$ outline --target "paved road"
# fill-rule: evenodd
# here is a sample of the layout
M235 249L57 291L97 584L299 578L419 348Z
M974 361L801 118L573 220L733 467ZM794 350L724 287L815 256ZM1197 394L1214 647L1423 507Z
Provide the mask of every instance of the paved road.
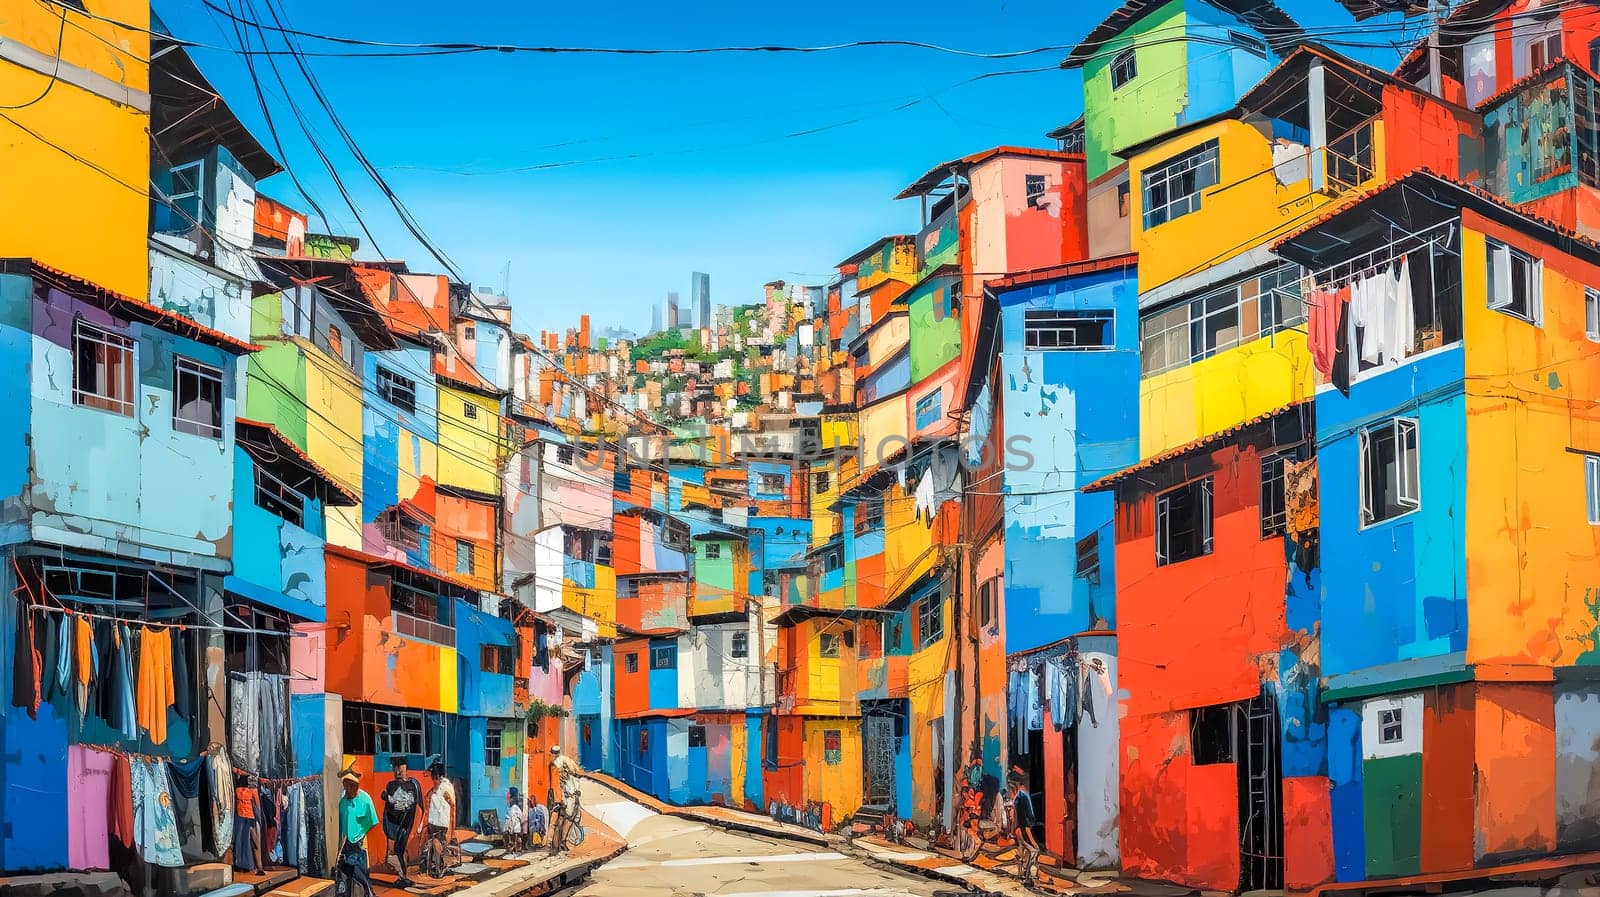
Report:
M918 877L902 876L822 848L784 840L733 832L678 817L660 815L597 783L584 784L584 808L625 838L631 849L595 871L591 879L572 893L586 897L927 897L952 888Z

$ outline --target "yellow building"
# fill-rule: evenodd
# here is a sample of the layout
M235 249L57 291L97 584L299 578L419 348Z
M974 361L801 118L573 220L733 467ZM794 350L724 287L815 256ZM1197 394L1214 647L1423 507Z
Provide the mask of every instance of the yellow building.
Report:
M94 4L94 18L64 4L16 1L0 13L0 180L0 243L9 257L29 257L120 294L147 300L149 288L148 227L150 210L151 126L149 7L147 0L103 0Z
M501 486L497 468L503 445L499 398L487 393L466 388L440 379L438 391L439 398L438 419L439 445L438 474L439 484L485 495L498 495Z

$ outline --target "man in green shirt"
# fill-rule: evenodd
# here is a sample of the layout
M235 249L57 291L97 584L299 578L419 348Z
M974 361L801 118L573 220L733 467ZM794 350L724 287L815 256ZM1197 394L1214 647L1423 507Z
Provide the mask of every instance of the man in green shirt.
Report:
M373 802L369 795L360 789L360 775L352 768L347 768L341 777L345 794L338 804L338 819L341 844L336 874L336 893L341 897L358 897L353 886L358 884L364 889L365 897L374 897L368 869L368 856L363 842L370 830L379 824L379 819Z

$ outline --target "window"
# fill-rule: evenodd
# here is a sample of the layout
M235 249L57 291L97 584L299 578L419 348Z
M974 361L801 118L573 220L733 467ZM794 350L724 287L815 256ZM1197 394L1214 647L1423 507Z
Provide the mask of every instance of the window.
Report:
M819 656L823 658L838 658L840 654L840 639L835 633L824 632L819 635Z
M1207 765L1235 762L1237 734L1233 705L1224 705L1191 709L1191 762L1196 765Z
M1079 539L1076 544L1076 561L1075 574L1077 578L1084 579L1094 584L1098 584L1100 580L1100 555L1098 545L1098 532L1091 532Z
M304 510L305 498L297 491L263 468L257 467L255 471L255 504L296 526L304 527Z
M1587 338L1591 341L1600 342L1600 291L1593 288L1585 288L1585 330Z
M823 731L824 760L827 765L839 765L842 761L842 731L835 729Z
M379 518L379 528L386 541L395 546L417 550L422 549L423 529L420 523L397 508L389 508Z
M651 670L668 670L676 668L677 650L676 645L659 645L651 647Z
M455 632L453 624L453 602L450 598L407 584L397 579L392 581L390 597L395 629L400 635L450 646L455 645Z
M688 550L690 538L690 532L687 524L676 520L668 519L663 524L661 529L662 537L662 543L666 548L678 551Z
M883 528L884 514L884 501L882 497L875 496L860 500L856 505L854 531L859 536Z
M1600 455L1585 455L1585 485L1588 522L1593 525L1600 525Z
M514 664L512 646L487 644L480 647L480 667L483 672L505 675L512 675Z
M702 748L706 746L706 733L704 725L690 724L688 731L688 746L691 748L698 747Z
M211 438L222 438L222 370L182 356L174 356L174 430Z
M422 713L413 711L392 711L387 711L387 720L379 732L376 747L378 754L401 754L414 755L424 753L424 735Z
M1131 213L1131 183L1124 181L1117 185L1117 196L1118 214L1119 218L1125 219L1129 217Z
M1380 710L1379 721L1379 744L1394 744L1402 742L1404 737L1403 715L1401 706Z
M475 325L471 324L466 324L463 328L463 338L468 340L475 339Z
M722 555L722 544L715 542L708 542L704 544L704 557L708 560L714 560L721 559Z
M1026 203L1029 208L1043 208L1047 189L1046 178L1041 174L1025 174L1025 191Z
M1530 255L1493 239L1486 239L1488 307L1525 320L1536 325L1540 323L1542 307L1542 262Z
M329 324L326 333L326 337L330 353L347 362L351 361L345 350L342 335L336 326Z
M168 206L175 212L180 220L172 222L173 230L184 231L200 226L204 179L204 166L203 159L173 167L169 173L171 183L170 188L166 193Z
M74 329L74 403L130 417L134 414L134 358L133 341L128 337L108 331L79 320Z
M1212 477L1205 477L1160 494L1156 499L1156 541L1157 565L1172 564L1210 554L1212 550Z
M1588 48L1589 52L1590 72L1600 72L1600 39L1596 39L1591 41Z
M504 741L501 728L496 727L490 727L485 730L484 752L484 761L486 766L499 767L506 755L503 747Z
M638 673L639 660L637 652L633 652L625 655L625 670L629 673Z
M813 474L813 489L814 493L819 494L825 493L829 491L831 484L830 474L826 472L822 472Z
M934 389L921 397L916 401L914 414L916 429L920 430L934 425L938 422L941 409L942 389Z
M823 568L825 572L831 572L841 570L844 564L844 556L842 547L835 547L824 552L822 558Z
M572 446L564 445L558 445L556 448L556 457L557 463L564 465L573 465L575 457L575 451Z
M463 575L473 575L475 571L475 544L468 540L456 539L455 544L455 573Z
M1035 350L1086 350L1111 348L1114 343L1114 314L1110 311L1094 311L1090 312L1046 310L1029 310L1024 313L1024 348Z
M1286 523L1285 463L1293 457L1293 453L1281 453L1262 457L1261 468L1259 517L1261 538L1285 534Z
M468 402L463 402L463 416L467 419L477 419L479 414L479 408L474 403Z
M1562 37L1558 23L1556 31L1535 37L1529 47L1529 54L1530 72L1537 72L1554 63L1562 58Z
M1119 89L1137 76L1136 49L1131 47L1123 50L1113 57L1111 65L1111 78L1113 90Z
M378 367L376 377L379 396L387 402L408 413L415 413L416 395L414 381L399 375L383 367Z
M917 609L917 619L919 647L926 648L943 637L943 603L941 594L936 593L923 599Z
M979 627L990 627L996 622L997 616L995 580L991 579L980 584L978 594L979 616Z
M1415 419L1397 418L1359 431L1361 513L1363 525L1369 525L1417 510L1420 506L1418 443L1418 423Z
M1143 227L1149 229L1198 210L1201 202L1201 192L1219 183L1218 141L1213 140L1145 172L1141 176L1143 188Z
M784 493L786 484L784 476L780 473L759 473L758 478L758 490L763 493Z
M1220 352L1305 322L1307 318L1299 283L1300 268L1289 263L1144 316L1141 320L1141 371L1147 376L1189 364Z
M748 635L745 633L734 633L731 638L730 647L730 656L736 659L740 659L748 657Z

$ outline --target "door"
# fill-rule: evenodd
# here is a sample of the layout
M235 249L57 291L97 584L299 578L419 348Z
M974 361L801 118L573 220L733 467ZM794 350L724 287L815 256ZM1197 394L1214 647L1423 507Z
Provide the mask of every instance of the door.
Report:
M602 764L601 755L600 726L598 714L585 714L578 717L577 726L579 741L579 762L586 770L600 770Z
M1270 694L1264 693L1250 701L1235 706L1240 750L1237 766L1239 779L1241 860L1241 890L1280 890L1283 886L1283 819L1281 765L1278 749L1279 727L1275 703Z
M886 715L872 715L864 718L865 753L864 772L864 806L879 808L889 808L893 806L895 789L895 768L896 739L894 718Z

